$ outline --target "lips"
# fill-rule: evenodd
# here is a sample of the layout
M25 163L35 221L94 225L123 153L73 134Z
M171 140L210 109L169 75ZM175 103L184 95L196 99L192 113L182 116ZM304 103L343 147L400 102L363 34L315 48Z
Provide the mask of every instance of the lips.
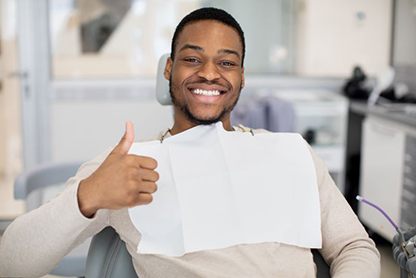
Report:
M192 93L197 95L210 96L218 96L222 93L218 90L207 90L199 89L198 89L191 90Z
M218 103L223 96L227 91L228 90L224 90L224 88L219 89L215 87L211 86L212 87L208 89L207 87L201 88L196 87L192 88L188 88L188 90L193 99L202 104L208 104L212 105Z
M218 85L198 84L194 84L190 86L189 85L188 89L191 93L195 95L208 96L218 96L226 93L229 89L224 86Z

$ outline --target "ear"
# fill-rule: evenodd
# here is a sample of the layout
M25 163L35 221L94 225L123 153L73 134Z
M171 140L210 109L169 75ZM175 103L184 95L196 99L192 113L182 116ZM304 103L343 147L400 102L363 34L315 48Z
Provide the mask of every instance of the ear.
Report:
M241 84L241 88L244 88L245 84L244 68L245 67L242 67L242 71L241 75L242 77Z
M168 57L166 61L165 69L164 72L164 76L166 80L169 80L171 75L172 66L173 62L171 58L172 57Z

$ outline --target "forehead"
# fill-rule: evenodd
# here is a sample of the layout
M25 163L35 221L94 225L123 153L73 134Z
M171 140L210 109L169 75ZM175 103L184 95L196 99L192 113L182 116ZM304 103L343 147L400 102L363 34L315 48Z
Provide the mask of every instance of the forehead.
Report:
M235 29L218 21L212 20L202 20L190 23L185 26L179 35L176 44L176 51L178 51L183 45L188 44L192 44L200 46L205 49L210 48L220 49L225 48L229 48L238 51L241 55L242 51L242 44L239 35Z

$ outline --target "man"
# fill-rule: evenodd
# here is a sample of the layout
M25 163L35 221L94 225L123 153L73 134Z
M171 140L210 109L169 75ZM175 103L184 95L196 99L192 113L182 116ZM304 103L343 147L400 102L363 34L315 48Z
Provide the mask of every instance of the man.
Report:
M119 234L133 258L134 267L141 278L149 277L315 277L315 266L309 249L277 243L242 244L220 249L199 251L176 257L136 253L136 248L140 241L140 234L133 225L126 208L152 203L152 195L157 189L158 174L155 170L158 162L153 158L127 154L134 140L132 123L127 123L124 137L110 153L83 165L74 178L68 180L66 191L44 206L16 219L5 232L0 248L0 276L38 276L46 274L66 253L87 238L97 233L107 225L113 226ZM243 132L247 130L232 127L230 123L230 113L237 101L244 82L244 66L245 45L243 31L233 17L224 11L212 8L203 8L190 13L179 23L172 41L171 56L166 63L165 76L170 82L170 91L174 105L174 126L162 136L171 136L196 126L209 124L221 121L227 131ZM320 199L322 240L321 253L331 267L332 277L379 277L379 255L374 245L334 184L321 160L312 154L314 160Z

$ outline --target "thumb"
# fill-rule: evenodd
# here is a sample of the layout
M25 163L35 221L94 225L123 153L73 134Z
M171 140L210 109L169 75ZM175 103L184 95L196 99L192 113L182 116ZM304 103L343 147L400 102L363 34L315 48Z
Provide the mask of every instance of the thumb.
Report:
M127 121L126 124L125 128L125 132L123 136L117 145L112 151L120 154L127 154L130 148L134 142L134 128L133 124L129 121Z

